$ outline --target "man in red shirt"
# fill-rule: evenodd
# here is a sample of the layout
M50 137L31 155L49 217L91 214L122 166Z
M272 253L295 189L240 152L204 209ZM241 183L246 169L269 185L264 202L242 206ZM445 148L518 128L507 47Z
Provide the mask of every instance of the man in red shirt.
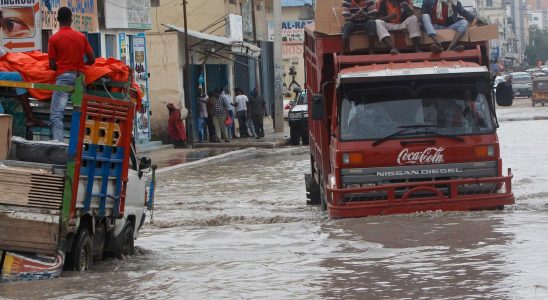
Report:
M77 75L83 72L86 64L91 66L95 61L95 57L92 49L85 36L81 33L71 28L72 18L72 13L70 9L66 7L62 7L58 10L57 19L60 25L59 31L49 38L49 42L48 53L50 69L56 71L56 84L67 85L74 85ZM53 136L53 140L64 141L64 131L63 120L65 107L69 98L69 93L55 91L52 96L50 118L50 125ZM88 59L84 62L84 56Z

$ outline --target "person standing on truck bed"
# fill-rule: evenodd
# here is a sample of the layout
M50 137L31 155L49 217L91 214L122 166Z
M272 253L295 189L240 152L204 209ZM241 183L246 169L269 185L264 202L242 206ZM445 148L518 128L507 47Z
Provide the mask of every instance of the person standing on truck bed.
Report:
M58 10L57 19L60 25L60 30L49 38L48 54L50 69L56 71L56 84L61 85L74 85L76 77L85 70L85 65L93 65L95 61L95 57L92 49L84 34L76 31L71 28L72 20L72 11L67 7L62 7ZM63 120L65 107L69 98L69 93L64 92L54 91L52 96L50 118L50 125L53 135L53 140L64 141L64 131ZM88 59L84 62L84 56Z
M399 31L406 29L409 36L412 42L416 52L422 52L420 48L420 41L421 33L419 20L414 13L413 6L411 0L381 0L379 10L379 17L376 21L377 34L381 42L390 36L390 31ZM392 46L391 54L395 54L400 53Z
M375 20L377 12L374 0L342 0L342 14L345 19L345 23L342 32L342 39L343 43L342 48L342 54L347 54L349 51L349 39L351 34L356 31L364 31L368 37L368 44L369 54L374 54L373 52L374 44L377 33Z
M461 37L465 34L469 24L469 21L473 26L477 21L476 17L471 13L465 10L459 0L424 0L422 7L422 23L427 34L434 42L432 49L433 52L439 52L443 51L441 44L436 37L436 29L450 29L455 31L453 38L448 47L447 50L461 51L464 50L464 46L456 44ZM460 16L464 17L464 19L458 17Z

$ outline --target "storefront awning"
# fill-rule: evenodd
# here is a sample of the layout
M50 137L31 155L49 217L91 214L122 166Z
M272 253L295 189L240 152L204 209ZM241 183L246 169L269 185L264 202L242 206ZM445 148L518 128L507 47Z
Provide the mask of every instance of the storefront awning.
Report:
M227 49L226 50L231 53L234 54L246 55L250 57L255 58L259 57L261 53L261 48L246 42L240 41L236 41L226 37L222 36L218 36L210 34L200 32L188 29L188 35L201 40L211 42L220 45L219 50ZM166 27L167 27L166 31L176 31L182 33L186 32L185 30L176 26L168 24L161 24Z

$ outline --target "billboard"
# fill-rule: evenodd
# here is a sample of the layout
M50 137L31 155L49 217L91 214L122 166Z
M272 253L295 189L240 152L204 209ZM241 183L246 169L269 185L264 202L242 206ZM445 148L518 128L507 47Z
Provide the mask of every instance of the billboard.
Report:
M115 2L105 1L105 27L115 29L151 29L150 0L124 0Z
M2 26L2 46L13 52L21 52L37 50L41 49L41 25L40 0L28 0L24 1L1 1L0 6L3 15Z
M283 21L281 24L282 30L281 28L282 42L284 44L300 44L304 43L304 27L309 24L315 22L312 20L294 20L292 21ZM272 41L274 40L274 32L273 23L269 21L268 26L268 32L269 40Z
M97 0L51 0L47 1L43 1L43 4L41 8L42 18L42 29L55 30L59 29L59 25L56 19L58 9L61 7L66 7L70 8L73 14L73 19L72 28L78 31L91 33L95 33L99 32L99 27L97 11Z

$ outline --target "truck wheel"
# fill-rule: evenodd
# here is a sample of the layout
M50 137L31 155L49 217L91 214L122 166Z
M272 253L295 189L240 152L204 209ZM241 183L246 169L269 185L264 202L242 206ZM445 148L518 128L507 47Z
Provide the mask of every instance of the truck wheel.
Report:
M309 137L308 133L306 133L301 137L303 145L308 145L309 143Z
M298 133L296 128L294 127L290 127L290 144L293 145L298 145L300 140L300 138L299 133Z
M120 235L121 237L119 247L117 247L117 250L115 256L120 259L124 256L133 255L135 254L134 239L134 227L132 223L133 222L127 221L125 226L123 230Z
M319 176L319 183L321 208L322 211L326 211L327 209L326 197L324 188L324 184L322 174L320 171Z
M88 270L91 268L93 260L93 245L91 237L87 229L83 228L79 232L73 243L72 250L70 254L70 269L77 271L83 271Z

